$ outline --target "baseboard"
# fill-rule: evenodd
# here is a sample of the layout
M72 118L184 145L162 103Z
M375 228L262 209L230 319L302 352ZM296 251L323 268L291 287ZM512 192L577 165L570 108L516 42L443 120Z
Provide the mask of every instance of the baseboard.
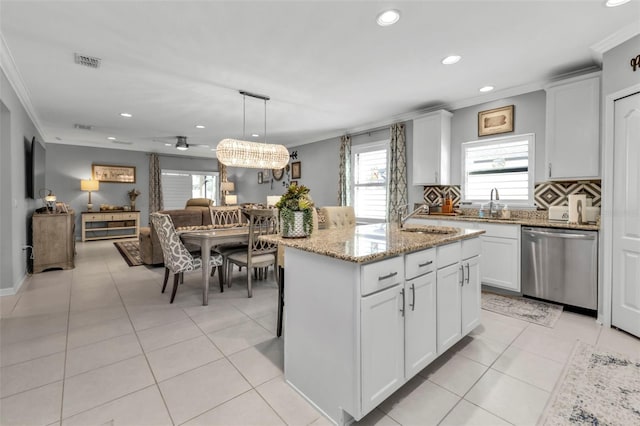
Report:
M14 286L10 288L6 288L0 289L0 297L14 295L18 293L25 281L29 275L25 274L20 280L18 283L14 284Z

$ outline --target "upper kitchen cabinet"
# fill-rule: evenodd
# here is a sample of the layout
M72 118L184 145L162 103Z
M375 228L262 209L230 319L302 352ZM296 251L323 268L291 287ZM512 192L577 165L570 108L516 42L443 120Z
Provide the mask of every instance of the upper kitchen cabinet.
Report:
M450 142L452 113L445 110L439 110L419 117L413 120L413 185L450 185Z
M546 90L546 174L548 180L574 180L600 177L600 71L561 81L548 86Z

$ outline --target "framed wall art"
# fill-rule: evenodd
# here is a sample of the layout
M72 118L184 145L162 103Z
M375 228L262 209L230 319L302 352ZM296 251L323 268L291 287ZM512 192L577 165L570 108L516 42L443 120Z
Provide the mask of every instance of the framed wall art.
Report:
M133 166L124 166L102 165L92 164L92 176L94 180L103 182L126 183L136 183L136 168Z
M302 162L298 161L296 162L292 162L291 165L291 178L294 179L300 179L301 177L301 163Z
M478 136L484 136L510 132L514 132L514 105L478 112Z
M258 184L262 184L264 179L263 178L263 172L258 172L257 175L258 180Z

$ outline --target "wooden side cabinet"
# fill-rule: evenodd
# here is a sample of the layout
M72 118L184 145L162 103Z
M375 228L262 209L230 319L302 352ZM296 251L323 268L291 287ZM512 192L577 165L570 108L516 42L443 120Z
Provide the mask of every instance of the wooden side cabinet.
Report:
M33 273L38 273L51 268L74 269L75 238L74 237L75 226L74 213L52 214L40 214L36 213L32 217L33 262Z
M82 212L81 228L82 232L82 242L86 241L121 238L137 238L139 232L140 216L140 212L135 211L129 212Z

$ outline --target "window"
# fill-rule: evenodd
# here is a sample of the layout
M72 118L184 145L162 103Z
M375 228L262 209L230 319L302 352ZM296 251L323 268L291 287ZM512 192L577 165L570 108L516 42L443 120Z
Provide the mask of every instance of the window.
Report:
M383 141L362 145L356 145L352 147L352 160L353 192L352 197L356 219L363 222L386 222L387 206L387 185L389 154L389 141Z
M501 202L524 205L534 205L534 199L533 191L535 170L534 163L534 134L521 135L462 143L462 156L463 180L462 189L464 201L480 202L489 200L492 187L498 189Z
M214 200L215 205L220 205L218 193L218 172L197 172L170 170L162 170L161 175L164 209L182 209L186 206L186 201L191 198L208 198Z

